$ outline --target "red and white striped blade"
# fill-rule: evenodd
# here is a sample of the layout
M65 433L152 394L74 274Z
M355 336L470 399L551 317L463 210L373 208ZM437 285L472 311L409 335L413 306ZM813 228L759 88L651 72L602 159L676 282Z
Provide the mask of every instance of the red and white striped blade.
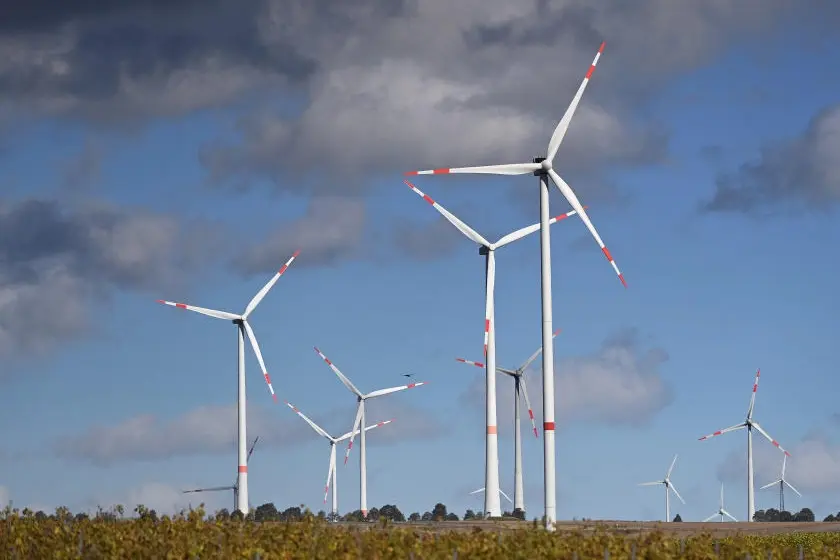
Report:
M421 386L427 384L427 382L417 382L415 383L411 383L407 385L400 386L377 390L372 392L365 395L365 399L378 397L413 388Z
M229 320L237 320L241 318L241 316L233 313L194 306L186 304L163 300L157 300L158 303L182 309L188 310L215 318Z
M587 228L598 244L607 259L615 271L620 281L626 288L627 284L623 276L611 254L600 237L574 192L568 184L553 170L553 169L549 169L549 174L564 196L577 213Z
M522 393L532 426L533 432L536 438L538 434L534 415L533 411L528 395L526 383L526 377L523 373L520 376L520 382Z
M508 175L519 175L531 173L541 168L541 164L531 163L521 163L519 164L505 164L473 167L451 168L443 168L428 170L405 172L406 176L423 175L456 174L485 174Z
M755 429L761 433L764 437L785 454L785 456L791 456L789 452L787 451L773 438L756 422L753 422L752 425Z
M748 425L745 423L740 423L740 424L729 427L704 436L698 439L701 441L730 432L745 428Z
M603 41L599 49L594 58L572 101L555 129L549 142L547 154L547 160L552 162L556 154L569 127L572 118L579 104L585 89L594 72L599 59L605 48L605 44Z
M394 419L390 419L385 421L381 421L375 424L366 427L364 432L367 432L374 429L388 424L394 421ZM357 430L354 432L349 432L336 439L336 442L340 442L345 440L349 438L353 435L357 435L361 430Z
M499 248L511 243L536 232L540 229L540 223L536 223L506 235L493 244L493 248ZM572 210L564 214L550 218L549 225L551 225L572 216L576 214L576 210ZM588 208L585 205L584 208Z
M756 373L749 406L747 414L747 418L751 419L753 414L756 396L757 391L760 378L760 367Z
M363 397L364 396L346 376L317 348L319 347L314 347L315 352L319 355L338 377L343 384L352 392L359 397Z
M243 318L247 318L259 304L270 290L283 274L299 254L300 250L297 250L286 262L279 270L252 299L247 306L243 314Z
M434 207L437 211L463 234L476 243L489 248L490 242L458 218L452 214L441 205L410 182L404 179L404 183L412 190L420 196L427 202Z
M297 408L292 404L287 401L284 401L287 406L312 427L314 431L320 435L328 439L332 440L332 437L323 429L315 423Z
M335 467L336 458L335 449L335 444L333 443L331 447L328 472L327 479L324 491L325 491L324 498L324 503L326 503L329 491L330 485Z
M363 408L364 404L364 400L359 400L356 415L351 433L350 439L345 455L344 463L346 466L349 456L350 452L352 448L355 436L360 430Z
M493 251L490 251L487 256L486 287L484 338L484 357L487 357L490 330L494 315L494 296L495 274L495 256Z
M523 373L538 356L543 352L542 344L517 370L519 373ZM552 335L552 340L560 333L562 329L556 329Z
M456 358L456 361L467 364L475 366L483 369L486 367L484 363L468 360L461 358Z
M262 372L265 381L275 403L279 400L276 395L269 375L266 368L257 340L251 327L247 320L243 320L243 324Z

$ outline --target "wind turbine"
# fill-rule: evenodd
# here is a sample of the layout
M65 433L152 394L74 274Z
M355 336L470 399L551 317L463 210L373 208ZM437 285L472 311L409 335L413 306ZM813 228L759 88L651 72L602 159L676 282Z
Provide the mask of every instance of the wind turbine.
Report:
M356 432L360 434L360 509L363 516L367 517L367 483L366 476L365 401L369 399L421 386L428 382L413 382L407 385L377 390L366 394L361 392L316 346L315 351L333 371L339 379L357 398L358 406L356 415L344 461L346 465Z
M329 466L327 480L325 487L324 503L326 503L328 493L332 481L332 513L334 518L338 516L338 498L336 464L336 444L349 438L359 431L349 432L337 438L332 436L310 419L292 404L287 401L284 402L290 408L308 424L316 432L327 439L330 444L330 453ZM391 423L393 419L389 420L383 421L365 428L365 431L369 431L378 427Z
M525 381L525 372L530 365L539 355L542 351L541 346L521 365L514 370L496 366L496 371L509 375L514 378L514 445L515 461L514 476L515 480L514 495L514 510L518 509L525 512L522 466L520 418L520 400L524 400L532 425L534 436L539 437L532 408L527 393L527 389ZM461 358L455 358L460 362L481 368L485 368L485 364ZM555 338L560 331L559 329L552 334Z
M500 489L499 490L499 495L504 497L506 499L512 504L514 504L514 501L505 493ZM483 487L478 489L471 492L470 491L470 495L473 495L485 492L485 487Z
M202 488L187 490L183 491L184 494L191 493L213 492L218 491L225 491L232 490L234 501L234 511L238 510L238 479L233 485L216 487ZM249 461L259 438L258 435L254 440L248 451L246 459L246 463Z
M496 517L501 516L501 509L498 492L499 484L498 461L498 439L496 417L496 366L495 337L496 328L494 315L495 301L494 297L495 275L495 250L503 247L539 230L539 223L523 228L504 236L494 243L490 242L406 179L405 184L431 205L456 228L468 238L479 245L479 254L485 256L486 278L484 337L484 352L486 359L486 365L478 366L486 369L486 429L485 486L492 489L486 493L484 511L486 515ZM550 219L550 225L575 214L575 210Z
M252 328L248 322L248 318L285 271L299 254L296 250L291 257L256 295L252 299L241 314L237 314L158 299L158 303L191 311L219 319L230 320L237 327L238 345L238 397L237 401L238 417L238 469L237 494L238 498L237 509L244 514L248 514L247 453L245 355L245 336L247 335L257 359L269 390L275 402L278 402L258 344Z
M569 126L570 122L605 47L602 43L571 103L553 133L548 145L546 157L534 158L532 163L511 164L474 167L446 168L409 172L405 175L474 174L517 175L532 174L539 177L540 191L541 286L542 313L543 375L544 467L544 496L546 529L553 530L556 517L555 424L554 395L554 363L552 341L552 321L549 200L549 176L577 213L626 287L626 283L614 260L594 227L575 193L553 168L554 159Z
M780 512L785 511L784 498L784 486L786 485L798 495L801 497L800 492L795 488L785 479L786 463L787 455L783 455L783 460L780 479L778 479L760 488L761 489L765 489L773 486L777 484L779 485L780 499Z
M677 460L677 455L675 455L669 468L663 480L651 482L640 483L639 486L650 486L662 484L665 488L665 522L671 522L670 511L670 494L669 490L673 491L682 503L685 504L685 502L680 495L670 479L670 476Z
M723 484L721 484L720 497L720 501L719 510L715 513L705 519L704 518L704 522L708 522L712 520L715 516L720 515L720 522L723 522L725 516L729 518L733 521L737 522L737 519L733 516L725 509L724 504L724 491Z
M755 511L754 486L754 475L752 441L752 429L756 430L775 446L781 450L786 456L790 456L790 453L783 449L778 442L769 435L757 422L753 420L753 415L757 389L760 377L760 368L756 373L749 406L746 418L744 422L729 427L699 438L700 442L701 441L730 432L739 430L743 428L747 428L747 484L748 522L752 522Z

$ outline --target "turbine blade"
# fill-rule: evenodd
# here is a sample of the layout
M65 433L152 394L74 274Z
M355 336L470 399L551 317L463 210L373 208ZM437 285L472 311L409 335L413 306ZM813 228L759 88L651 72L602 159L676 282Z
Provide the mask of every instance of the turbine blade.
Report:
M621 272L609 251L596 230L571 187L551 168L548 173L561 192L570 204L575 210L601 249L603 253L613 268L622 284L626 288L627 284Z
M514 503L512 499L505 493L500 489L499 488L499 493L505 498L512 504Z
M504 236L494 244L493 243L494 248L499 248L516 241L533 233L537 232L540 228L540 222L526 227L522 228ZM564 214L550 218L549 225L552 225L558 222L574 215L577 213L574 209Z
M296 250L293 254L279 270L263 287L252 299L248 304L243 314L243 318L247 319L247 318L259 304L262 300L291 264L299 255L300 251Z
M484 368L486 367L484 363L463 359L465 358L456 358L456 361L470 365L473 365L479 368L485 369Z
M381 421L375 424L365 427L365 432L367 432L378 427L380 427L390 423L394 421L394 419L389 419L391 420ZM343 435L335 440L336 442L340 442L345 440L353 435L359 434L360 430L356 430L355 432L349 432Z
M715 432L711 434L706 435L698 439L701 441L733 431L745 428L747 423L740 423L742 424L735 425Z
M756 396L757 391L760 378L760 367L756 373L749 406L747 414L747 417L751 419L753 414Z
M464 235L471 240L478 244L489 248L491 244L486 239L473 229L442 206L429 196L420 190L409 181L404 180L405 184L432 206L448 221Z
M331 442L331 447L327 478L324 490L324 498L323 502L326 503L332 478L332 475L335 468L335 444Z
M785 480L785 481L782 482L786 485L798 495L801 497L802 497L801 493L794 487L791 484Z
M246 460L246 464L247 464L249 460L251 455L252 455L256 445L259 439L258 435L253 441L251 446L249 449Z
M725 510L722 510L723 515L727 516L727 517L736 522L738 521L735 517Z
M494 254L491 250L488 255L487 263L486 280L485 309L484 342L484 356L487 357L490 329L494 311L494 296L495 274L495 261Z
M790 453L783 448L782 448L780 444L767 433L757 422L753 422L752 424L754 428L758 431L769 441L780 450L787 456L790 456Z
M666 474L666 479L669 478L671 473L672 473L674 467L677 459L676 453L669 468Z
M257 340L251 327L247 320L243 319L242 322L254 352L256 356L267 386L275 403L277 403L278 399L276 395L269 375L266 368Z
M384 389L377 390L367 394L365 397L366 399L378 397L389 394L421 386L427 384L427 382L416 382L401 386Z
M595 70L595 68L605 47L605 43L602 42L594 58L571 103L555 129L548 146L547 160L552 162L567 131L571 120L579 104L585 89Z
M334 439L326 431L309 418L296 407L292 404L287 401L284 401L287 406L292 410L308 424L315 432L324 437L331 440Z
M685 505L685 502L673 484L674 483L669 483L669 487L683 504Z
M539 437L531 404L528 396L526 384L525 376L523 373L520 377L520 383L522 394L530 419L535 437Z
M651 486L664 484L664 481L653 481L655 482L651 482L639 483L638 486Z
M232 313L207 308L199 307L181 303L163 300L157 300L158 303L182 309L188 310L215 318L229 320L236 320L241 318L240 316Z
M528 366L541 354L543 350L542 345L518 368L519 373L524 373ZM552 335L552 341L561 331L561 329L556 329Z
M704 519L703 522L708 522L714 519L714 518L720 514L716 513Z
M364 396L346 376L317 348L319 347L314 347L315 352L319 355L338 377L343 384L352 392L360 398Z
M357 411L352 430L349 443L345 455L344 463L346 466L349 456L350 452L352 448L355 436L360 431L360 427L362 414L362 408L364 404L364 400L359 400L358 403Z
M783 455L783 461L781 475L781 479L784 479L784 477L786 470L786 463L787 455Z
M406 176L423 175L456 174L484 174L507 175L519 175L531 173L541 168L541 164L531 163L521 163L519 164L507 164L483 166L455 168L442 168L429 170L405 172Z
M483 492L486 489L483 487L468 493L471 494L471 495Z
M217 487L203 488L186 490L181 493L195 493L206 492L225 491L234 489L234 486L224 486L222 487Z
M765 485L759 488L760 489L766 489L776 485L783 482L781 479L779 479Z

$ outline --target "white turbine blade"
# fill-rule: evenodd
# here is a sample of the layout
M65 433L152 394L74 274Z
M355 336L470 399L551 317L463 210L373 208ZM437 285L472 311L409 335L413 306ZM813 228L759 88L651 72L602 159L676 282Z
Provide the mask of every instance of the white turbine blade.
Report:
M364 396L366 399L373 398L397 392L421 386L427 384L427 382L418 382L414 383L411 383L407 385L377 390L370 393Z
M540 228L540 223L536 223L508 234L499 239L494 245L493 243L494 248L499 248L511 243L538 231ZM559 221L563 220L576 214L575 209L564 214L550 218L549 225L553 225Z
M541 164L531 163L521 163L519 164L505 164L473 167L451 168L443 168L428 170L405 172L406 176L423 175L458 174L484 174L507 175L517 175L528 174L541 168Z
M756 373L749 406L747 414L747 417L751 419L753 414L756 396L757 391L760 378L760 367Z
M251 456L259 439L259 436L257 436L252 443L251 447L249 449L246 459L246 465L250 459Z
M571 103L555 129L548 146L547 160L552 162L567 131L571 120L579 104L585 89L594 72L595 68L606 44L602 42L599 49L594 58Z
M357 411L352 430L349 443L345 455L344 464L346 465L349 458L349 455L352 448L355 436L360 431L360 427L362 416L362 408L364 404L364 400L359 400L358 404Z
M490 330L491 326L491 317L493 316L494 306L495 266L495 259L493 253L491 252L488 259L488 264L486 274L485 314L484 337L484 356L487 357Z
M225 486L223 487L217 487L203 488L186 490L181 493L193 493L206 492L225 491L234 489L234 486Z
M158 303L182 309L188 310L215 318L229 320L236 320L242 317L239 315L227 312L189 305L181 303L162 300L157 300Z
M781 478L783 481L786 470L786 461L787 455L783 455L783 461L781 474Z
M669 487L683 504L685 504L685 502L673 484L674 483L669 483Z
M711 434L706 435L698 439L701 441L730 432L745 428L746 424L741 422L741 424L735 425L715 432Z
M760 489L766 489L776 485L783 482L781 479L778 479L759 488Z
M653 481L655 482L651 482L639 483L638 486L648 486L659 485L664 484L664 481Z
M520 384L522 392L522 396L524 400L532 425L533 430L535 437L539 437L535 421L534 414L530 402L527 391L525 375L523 373L520 377Z
M325 491L324 498L324 502L326 504L333 472L335 468L335 450L334 445L331 448L329 464L328 473L324 491Z
M724 487L723 483L721 483L720 500L720 508L722 509L724 506Z
M703 522L708 522L712 520L719 515L719 513L715 513L708 517L703 520Z
M678 455L675 454L675 455L669 468L666 474L666 479L669 478L675 465Z
M783 448L782 448L780 444L767 433L757 422L753 422L753 427L758 431L769 441L787 456L790 456L790 453Z
M472 495L484 492L485 488L483 487L468 493Z
M456 358L456 361L470 365L472 365L479 368L483 369L487 366L482 362L480 362L469 360L463 359L465 358ZM497 368L497 370L499 369L501 368Z
M613 268L622 284L626 288L627 284L621 272L611 254L602 240L571 187L551 168L548 172L551 177L569 203L575 210L597 243L610 264Z
M333 438L324 430L292 404L287 401L284 401L287 406L292 410L308 424L310 425L310 427L320 435L328 439L332 440Z
M721 513L729 518L733 521L737 522L738 520L726 510L721 510Z
M801 493L794 487L788 482L786 480L781 482L786 485L798 495L801 497L802 497Z
M338 377L343 384L352 392L359 397L363 397L364 396L346 376L317 348L319 347L314 347L315 352L319 355Z
M497 373L502 373L515 377L519 375L517 371L506 368L497 365L496 369Z
M518 371L523 373L532 362L541 354L543 350L542 345L518 368ZM552 335L552 341L561 331L561 329L556 329Z
M403 180L406 185L436 209L440 214L463 234L476 243L489 248L491 243L461 220L455 216L429 196L421 191L409 181Z
M299 254L300 250L296 250L293 254L279 270L251 300L248 304L243 314L243 318L247 318L259 304L274 285Z
M371 430L385 425L391 423L395 419L389 419L391 420L382 421L372 425L365 427L365 433ZM355 430L357 431L347 433L343 435L335 440L337 443L343 441L360 432L360 430Z
M243 319L243 324L257 359L266 383L272 397L275 403L279 401L274 391L272 383L264 362L257 340L251 327L247 320Z
M499 493L505 498L512 504L514 503L512 499L505 493L500 489L499 488Z

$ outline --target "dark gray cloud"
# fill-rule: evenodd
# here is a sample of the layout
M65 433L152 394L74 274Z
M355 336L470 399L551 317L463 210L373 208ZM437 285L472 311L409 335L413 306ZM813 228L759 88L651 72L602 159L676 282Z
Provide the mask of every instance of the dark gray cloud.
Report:
M840 202L840 160L837 156L840 151L840 105L834 105L818 113L810 122L802 135L784 142L766 146L758 160L743 164L736 173L720 175L714 196L702 206L702 210L709 212L748 212L786 208L817 210L830 208Z
M7 357L46 350L85 331L88 325L89 308L108 296L113 289L144 290L170 285L182 280L182 274L200 265L213 236L198 225L183 225L170 216L94 203L73 208L54 200L27 199L13 202L0 201L0 356Z

